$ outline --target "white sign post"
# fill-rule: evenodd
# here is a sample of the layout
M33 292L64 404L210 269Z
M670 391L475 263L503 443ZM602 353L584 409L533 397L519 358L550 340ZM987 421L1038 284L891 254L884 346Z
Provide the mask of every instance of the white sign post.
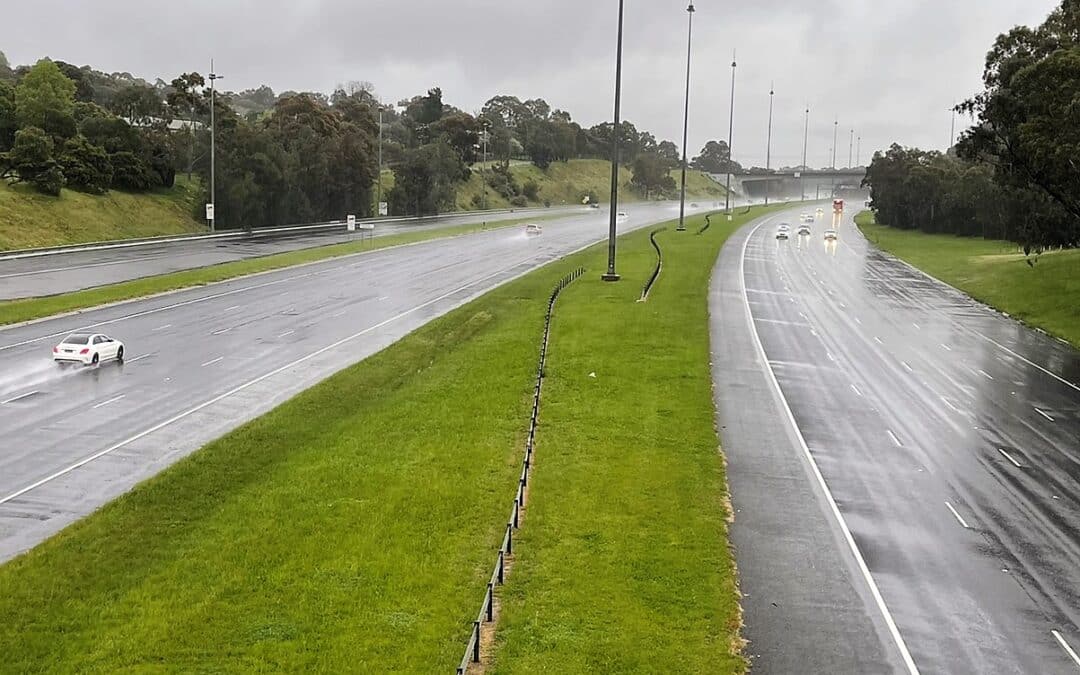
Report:
M207 203L205 206L206 219L211 222L214 221L214 203Z
M388 202L383 201L379 203L379 215L384 217L388 215Z
M356 219L355 215L347 215L347 231L352 232L356 230Z

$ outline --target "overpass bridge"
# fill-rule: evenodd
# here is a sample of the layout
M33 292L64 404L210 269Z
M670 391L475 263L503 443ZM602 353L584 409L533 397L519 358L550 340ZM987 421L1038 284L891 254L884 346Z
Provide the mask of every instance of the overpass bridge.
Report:
M861 183L866 174L865 168L858 167L850 169L824 170L813 169L807 170L778 170L768 174L746 173L731 174L733 192L749 199L762 200L767 196L770 200L788 198L819 199L864 193ZM725 184L726 174L710 174L718 183Z

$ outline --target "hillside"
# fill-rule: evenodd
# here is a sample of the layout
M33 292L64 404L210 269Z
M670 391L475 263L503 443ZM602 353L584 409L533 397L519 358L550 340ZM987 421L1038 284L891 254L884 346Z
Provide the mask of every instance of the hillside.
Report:
M198 197L196 183L188 183L185 177L179 176L173 189L140 194L134 194L113 190L101 197L65 189L58 198L39 194L27 185L10 185L0 180L0 250L43 247L84 242L197 232L204 226L192 217Z
M511 165L511 171L520 187L531 179L539 185L538 200L529 202L531 206L542 205L546 199L553 205L580 203L583 194L590 192L596 195L601 203L609 201L610 185L610 163L604 160L583 159L554 163L545 171L527 163ZM714 200L723 198L724 188L699 171L689 171L687 176L688 196L698 199ZM458 188L457 205L459 210L475 210L475 200L482 192L483 184L480 176L475 173L469 181ZM641 196L628 185L632 175L628 169L622 168L620 172L620 201L629 202L641 201ZM510 206L509 202L489 189L487 196L489 208L505 208ZM672 175L678 183L680 173L673 170Z

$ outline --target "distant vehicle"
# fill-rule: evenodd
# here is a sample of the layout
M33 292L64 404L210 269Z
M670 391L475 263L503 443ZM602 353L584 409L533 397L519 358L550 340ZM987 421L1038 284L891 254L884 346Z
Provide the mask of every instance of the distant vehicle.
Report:
M87 365L94 365L105 360L114 359L119 362L123 362L124 354L124 346L122 342L101 334L94 334L76 333L68 336L59 344L53 348L53 360L61 365L72 362Z
M698 208L698 204L696 203L691 203L691 208Z
M820 217L821 216L822 216L824 212L823 208L819 207L816 210L816 215Z
M621 211L617 213L617 217L620 218L627 218L628 214L623 211Z
M789 240L790 230L789 226L785 224L781 224L778 228L775 237L778 240Z
M803 223L813 223L815 219L813 215L807 214L802 214L799 220Z
M525 234L530 236L542 234L542 228L540 225L533 223L528 223L525 227Z
M589 204L589 207L593 209L599 209L600 207L599 203L594 202Z
M824 231L824 241L836 241L838 237L836 229L829 229Z
M843 212L844 208L844 199L833 199L833 206L834 212L839 213Z
M798 228L797 233L800 236L811 236L811 230L808 225L803 224Z

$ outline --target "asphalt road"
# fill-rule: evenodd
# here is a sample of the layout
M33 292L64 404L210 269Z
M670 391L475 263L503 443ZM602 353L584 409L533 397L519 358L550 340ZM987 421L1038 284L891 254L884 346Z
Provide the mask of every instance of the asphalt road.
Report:
M0 561L17 554L185 455L342 368L359 361L434 318L501 283L606 237L607 218L603 210L545 223L543 235L527 238L522 228L509 228L329 260L0 331ZM62 336L77 330L106 333L127 343L127 363L61 370L51 362L50 348ZM667 205L631 205L621 232L677 217L677 208Z
M260 233L257 229L251 237L220 239L198 239L142 244L135 246L66 251L47 255L6 259L0 254L0 300L57 294L145 277L307 248L358 240L362 232L348 232L344 224L335 229L281 233ZM551 215L581 215L586 207L554 207L550 210L495 213L483 215L475 214L376 224L374 230L365 236L382 236L410 231L430 230L486 221L491 223L531 216L544 217Z
M775 241L776 216L732 238L721 257L711 293L717 397L736 515L733 532L745 601L747 633L757 672L1079 673L1080 667L1080 457L1080 353L1000 315L872 248L851 223L849 212L834 248L823 244L821 222L807 241ZM742 336L754 349L739 362L723 342L741 337L719 317L742 323ZM745 359L758 351L757 339L767 359L748 366Z

